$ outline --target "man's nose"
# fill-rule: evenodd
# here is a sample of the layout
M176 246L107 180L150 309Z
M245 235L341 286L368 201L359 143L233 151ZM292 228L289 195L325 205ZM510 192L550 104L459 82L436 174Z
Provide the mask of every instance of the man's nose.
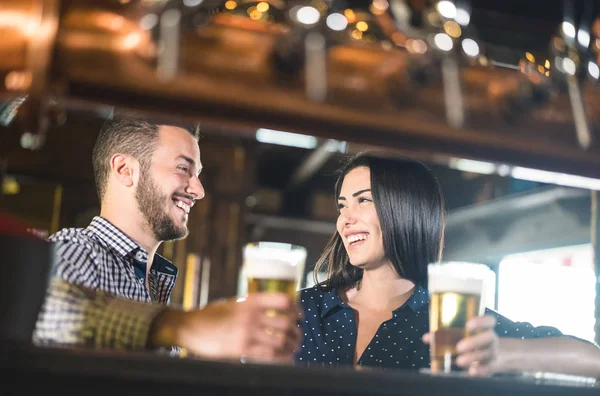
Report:
M186 192L193 196L197 200L203 199L205 195L205 191L202 183L199 178L196 176L191 178L187 188Z

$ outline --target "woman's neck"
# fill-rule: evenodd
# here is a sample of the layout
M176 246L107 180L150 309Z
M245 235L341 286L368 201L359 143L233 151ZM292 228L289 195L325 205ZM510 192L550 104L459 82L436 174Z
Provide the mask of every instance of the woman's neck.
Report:
M392 311L404 304L411 295L415 285L412 281L399 277L390 264L386 264L370 270L365 270L359 287L355 287L346 291L346 298L348 303L355 306L360 306L371 310L382 311Z

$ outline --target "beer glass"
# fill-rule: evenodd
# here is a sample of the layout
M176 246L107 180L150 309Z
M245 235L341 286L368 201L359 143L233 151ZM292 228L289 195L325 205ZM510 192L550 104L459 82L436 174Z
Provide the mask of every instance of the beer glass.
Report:
M456 344L463 338L469 335L466 324L473 317L483 315L485 310L484 295L486 281L492 272L487 266L480 264L452 262L430 264L428 268L428 287L430 298L430 328L431 338L430 349L431 373L446 373L459 370L455 363L456 355Z
M303 277L304 268L307 250L304 247L286 243L264 242L248 243L244 248L243 253L244 262L242 270L246 279L247 293L266 292L284 292L294 300L296 300L297 290L301 287L300 282Z

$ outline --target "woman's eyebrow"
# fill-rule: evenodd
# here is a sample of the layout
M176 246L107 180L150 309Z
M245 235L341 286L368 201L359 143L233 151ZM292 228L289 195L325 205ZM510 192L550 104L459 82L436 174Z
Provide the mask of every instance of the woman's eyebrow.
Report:
M360 190L352 194L353 197L355 197L365 192L369 192L371 191L370 187L369 189L366 189Z
M369 189L366 189L360 190L352 194L352 197L356 197L361 194L365 192L369 192L371 191L370 187ZM339 196L338 199L339 200L345 200L347 199L343 196Z

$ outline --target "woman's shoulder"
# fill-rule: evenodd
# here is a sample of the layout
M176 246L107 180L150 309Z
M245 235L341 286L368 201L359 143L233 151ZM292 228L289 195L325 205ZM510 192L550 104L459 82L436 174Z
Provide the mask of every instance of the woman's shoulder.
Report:
M308 287L301 289L298 291L299 297L313 297L317 296L321 297L325 292L326 294L326 289L319 285L313 285L315 286Z
M299 302L303 305L321 305L325 298L330 298L331 294L335 294L335 289L328 289L320 285L315 285L313 286L302 289L298 291Z
M340 304L337 298L336 300L337 293L335 289L328 289L318 285L299 290L298 301L304 316L304 319L301 324L301 328L313 329L319 326L326 314Z

